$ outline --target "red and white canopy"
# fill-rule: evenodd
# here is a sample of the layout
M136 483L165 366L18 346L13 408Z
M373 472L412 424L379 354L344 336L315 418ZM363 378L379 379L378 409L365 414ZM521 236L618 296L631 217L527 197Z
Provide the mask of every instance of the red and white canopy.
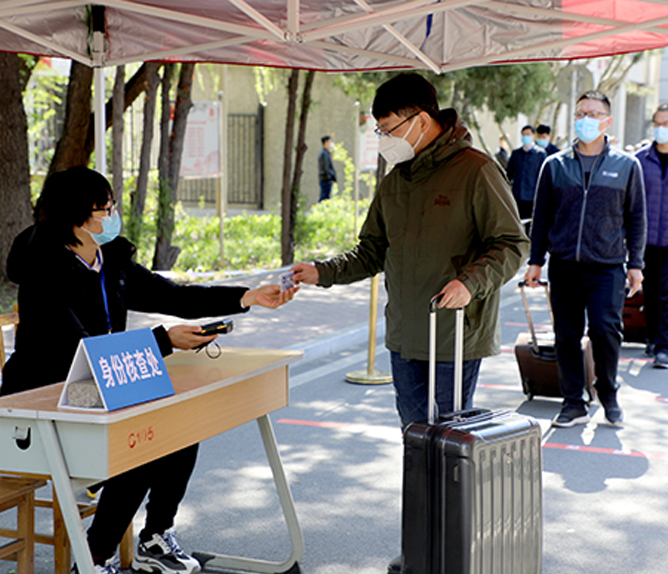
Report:
M422 68L440 72L472 66L509 62L583 58L660 48L668 45L668 0L412 0L404 2L376 0L101 0L94 6L78 0L4 0L0 2L0 50L70 58L97 67L140 61L201 61L340 72L351 71Z

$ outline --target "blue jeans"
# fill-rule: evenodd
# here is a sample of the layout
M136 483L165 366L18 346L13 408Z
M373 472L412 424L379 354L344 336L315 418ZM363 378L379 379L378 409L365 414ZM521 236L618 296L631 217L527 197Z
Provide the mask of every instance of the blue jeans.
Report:
M599 394L604 396L616 393L618 386L616 379L622 336L622 311L625 294L626 275L622 265L607 265L566 261L551 257L548 271L554 319L556 356L561 390L564 397L564 404L584 405L585 371L581 341L585 328L585 315L588 323L588 335L591 341L595 368L596 381L595 386Z
M333 184L333 180L329 180L327 181L320 181L320 193L319 202L330 198L331 191Z
M402 359L400 353L391 351L391 361L397 408L403 429L413 422L427 421L428 417L428 361ZM436 400L440 414L453 412L454 362L436 362ZM464 361L462 389L463 393L462 405L465 410L472 407L474 393L478 377L481 359Z

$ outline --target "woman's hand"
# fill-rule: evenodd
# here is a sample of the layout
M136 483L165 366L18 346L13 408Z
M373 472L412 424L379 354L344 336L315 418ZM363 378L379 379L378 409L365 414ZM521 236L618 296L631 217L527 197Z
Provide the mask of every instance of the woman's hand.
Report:
M300 287L294 287L281 292L280 285L270 284L254 289L249 290L245 292L242 298L242 306L247 307L255 305L275 309L291 300Z
M188 350L193 349L201 345L210 343L216 339L218 335L214 334L206 336L198 335L201 331L201 327L196 325L178 325L170 328L167 332L173 347L184 350Z

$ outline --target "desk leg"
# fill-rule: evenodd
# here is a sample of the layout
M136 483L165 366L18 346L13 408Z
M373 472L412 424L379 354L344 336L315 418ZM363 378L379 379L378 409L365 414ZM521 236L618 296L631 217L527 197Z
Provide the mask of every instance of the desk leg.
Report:
M94 574L94 566L81 520L65 461L57 435L54 422L46 420L39 420L37 424L55 489L60 505L72 549L80 574Z
M286 561L281 563L233 557L221 555L195 552L194 555L207 570L217 568L225 570L239 570L270 574L285 573L289 572L296 574L301 572L298 565L304 554L304 542L302 532L298 522L294 503L282 463L271 421L268 415L262 415L257 421L267 456L273 475L279 499L286 522L292 545L292 553Z

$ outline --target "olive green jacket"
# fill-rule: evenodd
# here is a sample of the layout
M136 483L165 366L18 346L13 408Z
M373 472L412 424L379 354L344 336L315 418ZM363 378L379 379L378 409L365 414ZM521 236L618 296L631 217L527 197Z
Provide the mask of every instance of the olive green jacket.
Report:
M429 301L451 280L460 279L471 293L472 299L465 311L465 360L481 358L500 352L499 289L516 274L528 254L529 241L523 230L507 179L495 161L471 147L471 135L453 110L441 111L441 119L446 129L411 161L397 165L383 180L372 203L355 248L323 262L316 262L321 286L352 283L384 271L388 298L386 309L386 346L406 359L428 360ZM454 353L454 310L438 310L437 361L452 361Z

